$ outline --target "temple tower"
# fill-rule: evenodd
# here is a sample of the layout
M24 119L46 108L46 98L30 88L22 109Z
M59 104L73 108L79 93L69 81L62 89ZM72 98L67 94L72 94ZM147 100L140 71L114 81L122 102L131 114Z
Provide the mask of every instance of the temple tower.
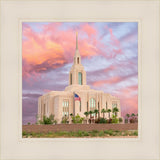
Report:
M81 63L81 58L78 48L78 33L76 33L76 49L74 57L74 62L71 68L69 75L69 85L86 85L86 73L82 64Z

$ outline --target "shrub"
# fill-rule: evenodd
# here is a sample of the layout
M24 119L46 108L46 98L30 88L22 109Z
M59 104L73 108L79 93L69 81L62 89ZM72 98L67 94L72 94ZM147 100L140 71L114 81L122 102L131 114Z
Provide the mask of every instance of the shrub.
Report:
M112 123L118 123L119 122L118 118L113 118L112 121Z
M30 125L32 123L29 122L26 124Z
M54 124L57 124L57 120L54 120Z
M112 123L112 119L110 119L112 118L108 119L108 123Z
M123 120L120 116L119 121L120 123L124 121Z
M100 123L100 118L99 118L95 120L95 123Z
M107 123L107 120L104 118L100 118L99 124L100 123Z
M102 131L100 131L99 134L99 136L104 136L104 132Z
M128 119L125 119L125 123L128 123Z
M88 132L84 131L84 136L89 136Z
M43 120L44 124L53 124L50 118L45 116L44 115Z
M133 135L134 134L136 136L138 136L138 131L134 131Z
M107 134L108 134L108 130L104 130L104 133Z
M108 134L111 135L113 135L113 131L112 130L108 130Z
M83 135L83 131L79 130L77 133L78 138L79 137L82 137Z
M97 136L97 133L93 132L88 132L91 134L89 135L93 137Z
M65 116L63 117L62 118L62 119L61 123L65 123L64 124L68 123L68 118L69 117Z
M134 120L135 119L130 119L129 122L131 123L135 123Z
M93 133L98 133L100 131L96 130L92 130Z
M129 122L132 123L137 123L138 121L138 117L137 116L133 116L129 118Z
M83 123L81 122L85 119L84 118L79 116L79 114L75 115L77 116L72 116L72 122L75 123Z
M43 120L40 120L39 123L42 124L56 124L57 122L58 121L54 120L54 115L51 114L49 117L43 116Z
M27 135L26 131L23 131L22 134L23 136Z
M112 123L118 123L119 121L120 120L116 117L118 116L112 115Z

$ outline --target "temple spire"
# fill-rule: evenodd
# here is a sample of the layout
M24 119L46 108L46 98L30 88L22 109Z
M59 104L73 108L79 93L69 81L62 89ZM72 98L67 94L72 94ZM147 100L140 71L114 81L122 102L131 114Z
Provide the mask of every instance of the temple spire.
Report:
M78 50L78 32L76 32L76 50Z

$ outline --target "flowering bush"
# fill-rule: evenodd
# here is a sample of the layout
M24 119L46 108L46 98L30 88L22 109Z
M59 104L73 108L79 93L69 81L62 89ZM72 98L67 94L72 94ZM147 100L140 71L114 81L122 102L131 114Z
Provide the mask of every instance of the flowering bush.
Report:
M137 123L138 121L138 117L136 116L130 116L132 117L128 117L130 118L128 119L130 123Z

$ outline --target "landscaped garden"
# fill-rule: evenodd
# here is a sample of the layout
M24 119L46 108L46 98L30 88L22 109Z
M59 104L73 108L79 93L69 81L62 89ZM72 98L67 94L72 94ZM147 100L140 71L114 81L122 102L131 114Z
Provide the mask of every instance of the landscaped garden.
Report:
M100 118L100 113L98 109L92 110L94 111L84 112L84 116L82 118L78 113L77 115L73 115L72 112L69 116L65 115L62 118L62 119L61 123L64 124L92 124L96 123L98 124L107 123L111 124L126 123L137 123L138 121L138 114L131 113L133 114L129 115L131 114L126 114L125 118L119 117L117 116L119 111L120 110L116 107L111 110L112 109L102 109L101 112L103 116L101 117ZM54 115L51 114L49 117L43 116L43 119L37 122L37 124L57 124L57 120L55 118L54 120ZM112 115L111 113L112 111ZM29 122L28 124L30 124Z
M57 124L57 120L56 120L54 115L50 115L49 117L43 116L42 120L38 121L37 125L28 123L28 125L23 125L23 129L22 134L23 138L56 138L71 137L69 138L78 137L82 137L86 138L95 137L137 137L138 135L138 113L136 116L134 113L130 114L126 114L125 118L119 117L117 116L119 111L118 108L113 108L113 110L108 109L108 110L103 109L101 110L102 116L101 118L99 112L96 108L94 111L84 112L84 116L82 117L78 114L74 116L72 113L68 116L63 116L61 123L62 124Z

